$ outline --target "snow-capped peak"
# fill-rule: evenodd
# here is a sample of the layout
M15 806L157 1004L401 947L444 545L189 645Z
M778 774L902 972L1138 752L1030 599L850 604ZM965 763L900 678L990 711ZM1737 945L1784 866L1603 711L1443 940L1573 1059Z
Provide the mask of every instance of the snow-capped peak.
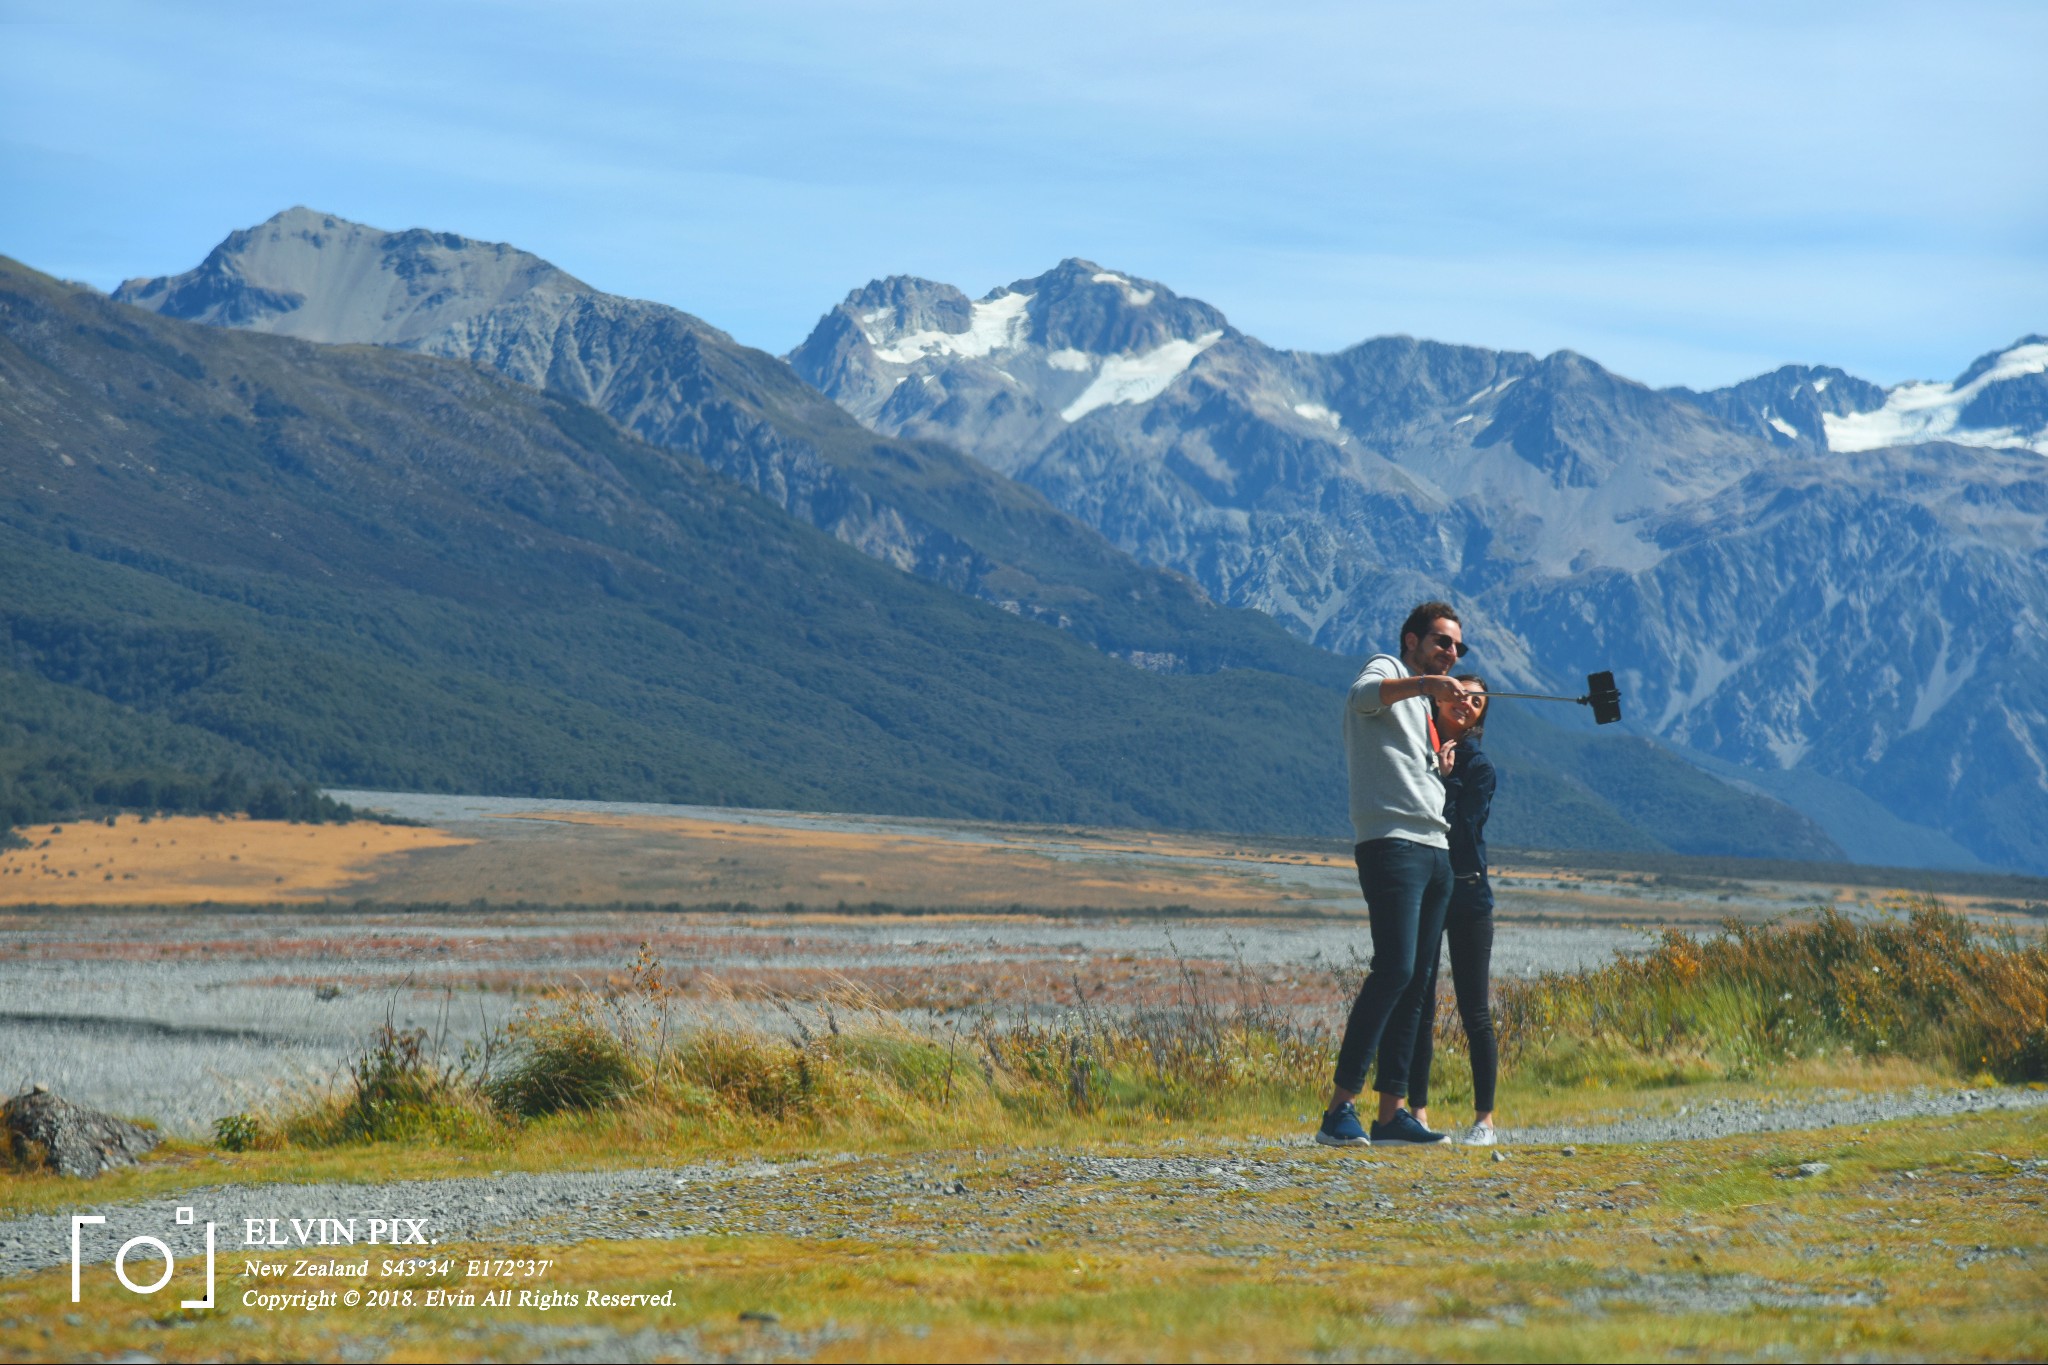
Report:
M1101 408L1148 402L1163 393L1203 353L1228 334L1222 315L1198 301L1180 299L1160 286L1072 257L1038 277L1014 282L972 303L954 287L904 276L877 281L850 296L838 313L853 325L875 370L850 408L865 419L874 419L886 401L895 412L915 403L944 404L981 382L1028 395L1043 422L1066 426ZM925 398L897 394L907 369L931 389ZM799 367L814 363L800 348Z

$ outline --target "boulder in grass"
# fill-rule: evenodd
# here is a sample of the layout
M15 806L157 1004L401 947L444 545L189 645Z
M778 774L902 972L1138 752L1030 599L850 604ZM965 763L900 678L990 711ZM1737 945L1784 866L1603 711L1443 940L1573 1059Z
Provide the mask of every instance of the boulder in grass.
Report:
M16 1165L52 1170L67 1176L92 1178L109 1169L131 1165L161 1141L155 1133L127 1121L64 1101L39 1084L0 1105L0 1137Z

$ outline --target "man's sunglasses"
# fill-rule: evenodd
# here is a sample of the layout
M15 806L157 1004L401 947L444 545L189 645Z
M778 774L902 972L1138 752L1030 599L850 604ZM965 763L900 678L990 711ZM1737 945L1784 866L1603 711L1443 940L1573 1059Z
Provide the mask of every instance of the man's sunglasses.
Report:
M1425 642L1444 649L1450 649L1456 657L1462 658L1469 653L1469 646L1462 641L1454 639L1447 634L1438 632L1425 636Z

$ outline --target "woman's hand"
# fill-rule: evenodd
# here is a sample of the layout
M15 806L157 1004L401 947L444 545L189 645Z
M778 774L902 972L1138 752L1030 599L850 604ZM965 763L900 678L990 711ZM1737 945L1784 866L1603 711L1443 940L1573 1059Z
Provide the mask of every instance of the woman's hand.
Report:
M1447 776L1453 772L1455 766L1458 741L1452 740L1443 743L1437 754L1438 768L1440 775Z

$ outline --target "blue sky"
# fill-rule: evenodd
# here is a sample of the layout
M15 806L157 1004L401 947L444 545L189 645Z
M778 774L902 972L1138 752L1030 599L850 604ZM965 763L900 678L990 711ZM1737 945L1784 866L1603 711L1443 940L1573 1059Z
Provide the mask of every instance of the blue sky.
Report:
M226 233L298 203L388 228L423 226L518 243L603 288L688 308L754 345L785 352L848 290L879 274L918 273L980 293L1078 254L1208 300L1271 344L1326 351L1388 331L1541 352L1569 346L1648 383L1712 386L1789 361L1833 363L1878 381L1951 377L1973 357L2048 323L2048 4L1213 4L681 3L430 0L332 5L0 0L0 252L93 285L188 268Z

